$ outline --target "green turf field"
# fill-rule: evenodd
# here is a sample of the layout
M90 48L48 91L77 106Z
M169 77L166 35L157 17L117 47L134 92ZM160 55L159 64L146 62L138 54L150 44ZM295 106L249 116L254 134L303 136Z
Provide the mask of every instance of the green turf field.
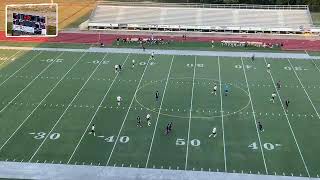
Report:
M98 165L167 169L229 172L294 176L306 176L317 177L320 172L320 158L317 154L320 150L319 138L320 120L319 112L320 108L320 62L308 60L264 59L257 59L253 62L249 59L243 58L157 55L155 60L150 60L148 55L128 54L80 53L72 52L52 52L0 50L0 160L6 161ZM163 133L168 122L173 122L173 130L168 136ZM278 100L289 98L290 103L287 114L283 102ZM122 72L114 73L115 64L123 64ZM219 84L217 96L211 94L214 84ZM278 93L275 103L269 101L272 92ZM147 127L146 118L147 113L151 113L151 126ZM96 137L89 133L93 122L96 128ZM217 137L209 137L213 127L217 127ZM265 132L260 132L256 125L257 121L262 123ZM141 116L143 128L137 127L137 116ZM230 92L227 97L223 93L225 85L229 86ZM273 87L280 79L282 86L279 91ZM118 94L124 99L119 107L116 100ZM272 63L270 73L266 71L266 62ZM155 93L158 89L161 97L156 102ZM132 70L132 58L137 62Z

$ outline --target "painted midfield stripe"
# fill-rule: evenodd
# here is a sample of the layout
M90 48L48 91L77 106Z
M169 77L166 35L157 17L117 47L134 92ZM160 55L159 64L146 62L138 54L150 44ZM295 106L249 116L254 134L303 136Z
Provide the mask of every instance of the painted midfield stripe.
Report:
M310 177L309 171L303 156L301 151L300 148L299 143L297 141L295 134L291 125L291 123L289 119L286 111L284 107L283 103L281 99L282 99L280 95L280 92L279 92L277 87L276 86L274 79L272 75L271 71L270 69L269 74L270 76L274 86L274 90L275 89L280 100L281 105L284 112L286 118L292 135L294 139L296 145L298 149L299 153L300 156L304 165L306 171L309 177ZM265 58L264 59L266 66L267 64L267 62Z
M38 75L23 88L10 102L0 110L0 113L2 113L14 100L30 86L35 80L49 68L54 62L54 61L52 62L43 69ZM63 56L63 52L59 54L56 58L56 59L60 57L62 54Z
M74 97L68 105L67 107L56 122L52 128L46 136L40 145L34 153L30 159L29 162L31 162L34 157L38 152L43 145L47 139L51 134L54 129L63 117L69 108L79 95L82 90L86 85L89 81L92 76L96 71L102 63L107 54L103 57L103 60L98 64L90 75L82 86Z
M109 156L107 163L107 165L108 165L112 156L113 152L115 148L119 138L122 130L125 123L130 110L133 103L135 99L136 95L138 91L143 78L147 68L151 59L150 57L147 62L142 75L136 89L130 104L125 116L124 120L123 121L119 131L117 135L117 137L114 144Z
M119 74L119 72L114 78L111 84L103 97L100 102L97 109L96 110L90 121L87 126L82 135L76 146L68 160L67 164L69 164L78 148L90 126L96 115L102 106L102 105L105 100L105 99L109 93L109 92L113 86L113 85L117 78ZM125 60L122 65L123 67L126 62L129 56L129 54L128 54Z
M60 83L67 75L78 63L86 53L84 53L72 66L64 75L54 86L46 95L40 102L32 111L23 121L10 136L6 141L0 148L0 152L3 148L10 140L16 133L25 123L29 118L38 108L42 103L51 93Z
M185 161L185 170L187 170L188 157L189 153L188 151L189 151L190 135L191 124L192 114L193 105L194 89L194 84L196 69L197 60L197 56L195 56L194 64L193 77L192 87L191 96L190 104L189 117L188 131L187 140L186 158Z
M258 130L256 117L255 113L252 113L254 118L255 123L255 127L257 134L260 146L260 148L262 155L264 165L266 174L268 174L268 171L265 159L264 151L262 147L263 147L261 141L260 135ZM241 61L245 78L246 82L248 86L247 86L249 97L250 102L252 110L252 112L254 112L254 108L252 100L248 81L245 68L242 57L241 56Z
M152 138L150 146L145 167L147 168L148 166L149 161L151 152L152 150L153 143L157 127L160 114L163 102L165 96L166 90L170 75L173 62L174 58L174 57L173 55L171 62L167 76L165 87L163 92L162 95L160 106L158 112L158 114L155 125ZM179 112L179 109L178 110Z
M226 153L225 137L224 122L223 105L222 90L222 86L221 73L220 58L218 55L218 64L219 76L220 92L220 105L222 126L223 143L224 155L224 160L225 172L227 172L227 168Z

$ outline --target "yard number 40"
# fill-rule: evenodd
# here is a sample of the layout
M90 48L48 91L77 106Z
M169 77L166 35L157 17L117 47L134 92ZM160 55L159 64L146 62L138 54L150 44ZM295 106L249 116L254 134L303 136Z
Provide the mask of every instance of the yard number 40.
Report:
M264 142L263 147L264 149L269 150L273 150L276 148L274 147L279 147L282 145L280 144L265 143ZM259 149L258 148L258 146L256 142L254 142L247 147L253 150Z

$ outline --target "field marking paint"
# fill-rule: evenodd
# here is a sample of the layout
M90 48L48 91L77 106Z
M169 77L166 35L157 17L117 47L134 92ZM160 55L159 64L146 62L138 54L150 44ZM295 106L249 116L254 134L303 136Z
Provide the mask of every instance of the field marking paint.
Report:
M105 99L109 93L109 92L113 86L113 85L117 78L119 74L120 73L117 73L112 82L107 91L101 100L96 110L87 126L83 133L74 150L69 158L67 162L67 164L69 164L77 150L83 139L90 126L96 115L102 106L102 105L105 100ZM130 54L128 54L125 60L122 65L123 67L126 62Z
M78 64L78 63L87 52L86 52L82 54L79 58L72 66L64 75L55 85L46 95L40 102L32 111L23 121L10 136L6 141L0 148L0 152L3 148L11 139L17 132L25 123L29 118L38 108L51 93L60 83L67 75L73 68L74 66Z
M309 177L310 177L309 171L307 167L306 163L303 156L296 138L295 134L291 125L291 123L288 117L288 115L285 109L282 101L281 98L280 94L277 87L276 86L274 79L272 75L271 71L268 72L270 76L273 83L273 84L278 96L283 110L286 118L292 135L294 139L295 143L297 147L301 158L304 165L306 171ZM267 62L265 57L264 59L266 66L267 64Z
M318 66L315 62L313 58L312 61L318 71L320 72L320 70Z
M187 142L186 156L185 163L185 170L187 170L188 157L189 151L188 153L189 149L190 134L192 114L193 104L194 90L194 86L195 82L194 84L196 70L197 56L195 56L194 64L193 77L192 87L191 96L190 104L189 119L188 129Z
M265 168L266 175L267 173L268 175L268 171L266 163L265 158L263 147L261 141L260 135L258 130L256 117L255 113L252 113L254 118L255 123L255 127L257 134L260 146L260 148L262 155L263 160ZM251 94L248 81L246 73L246 68L242 68L244 73L245 78L248 90L249 97L251 106L252 112L255 112L254 109L252 100L251 95ZM244 67L244 65L242 57L241 58L242 66Z
M1 63L0 62L0 66L9 60L13 58L20 52L22 51L20 50L19 50L16 52L8 58Z
M52 62L48 65L34 78L16 95L11 101L0 110L0 113L2 113L16 98L20 96L19 95L25 91L36 79L50 67L54 62L54 61ZM64 52L60 53L56 58L56 59L60 57L60 56L64 54Z
M223 105L222 90L221 72L220 59L220 58L218 55L218 65L219 75L220 91L220 103L221 101L220 106L221 113L222 129L223 144L224 152L224 160L225 168L225 172L227 172L227 168L226 153L225 137L224 126L224 117L223 113L224 113L223 109Z
M100 66L102 62L102 60L95 68L89 76L85 82L82 86L78 91L76 95L73 98L61 115L56 122L49 132L48 132L46 136L39 146L30 159L29 162L31 162L34 157L38 152L43 145L47 139L51 134L54 129L58 124L70 107L77 98L83 89L89 81L93 75ZM107 55L106 53L103 58L104 59Z
M141 77L134 94L132 98L131 102L125 116L119 131L116 139L112 149L109 156L107 163L108 166L109 163L111 158L117 143L120 136L122 130L125 123L130 110L133 103L135 99L137 93L139 89L139 87L141 83L147 68L151 59L152 58L149 58L143 72Z
M299 82L302 87L302 88L307 96L309 101L311 104L319 119L320 119L320 116L311 99L305 88L298 75L296 71L296 70L293 69L293 71ZM287 59L291 67L293 67L292 63L291 63L290 59Z
M174 58L174 56L172 56L172 58L171 62L167 76L167 77L164 90L162 94L162 96L160 106L159 108L157 117L154 129L152 138L151 143L150 145L148 154L146 163L145 168L147 168L149 161L152 148L155 135L156 131L159 118L163 102L165 96L166 90L170 75L173 62ZM178 110L179 112L179 109Z

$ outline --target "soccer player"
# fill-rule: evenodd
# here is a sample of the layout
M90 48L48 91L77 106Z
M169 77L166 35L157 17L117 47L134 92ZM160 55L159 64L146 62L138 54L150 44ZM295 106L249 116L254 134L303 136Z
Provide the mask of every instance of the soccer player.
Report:
M286 111L288 111L288 107L290 102L288 98L285 100L285 107Z
M135 60L133 58L132 63L132 70L134 68L135 64Z
M276 93L274 91L271 96L270 102L271 100L274 104L275 102Z
M159 97L159 92L157 90L155 94L156 101L158 101Z
M147 114L146 118L148 126L152 125L151 124L151 118L150 120L151 116L150 114Z
M165 134L167 135L171 132L172 128L172 122L171 122L166 126L166 130Z
M118 71L118 67L119 69L118 65L115 65L115 73L119 72Z
M212 94L217 95L216 91L217 93L217 85L215 84L213 88L213 90Z
M264 130L262 125L261 122L258 122L258 128L260 132L263 132Z
M254 53L251 58L252 62L254 62L255 58L255 57Z
M279 80L276 84L278 90L280 90L281 86L280 82Z
M212 132L209 136L209 138L212 136L215 138L217 134L216 133L216 128L215 126L212 130Z
M224 88L225 96L227 96L229 92L229 86L226 84Z
M117 105L120 106L122 100L121 96L117 96Z
M271 64L269 62L267 65L267 70L269 73L271 66Z
M95 126L96 125L92 124L91 131L90 130L89 134L93 134L94 137L95 135Z
M142 127L140 116L138 116L137 119L137 125L138 127Z
M154 52L152 52L151 57L152 60L156 59L154 57Z

